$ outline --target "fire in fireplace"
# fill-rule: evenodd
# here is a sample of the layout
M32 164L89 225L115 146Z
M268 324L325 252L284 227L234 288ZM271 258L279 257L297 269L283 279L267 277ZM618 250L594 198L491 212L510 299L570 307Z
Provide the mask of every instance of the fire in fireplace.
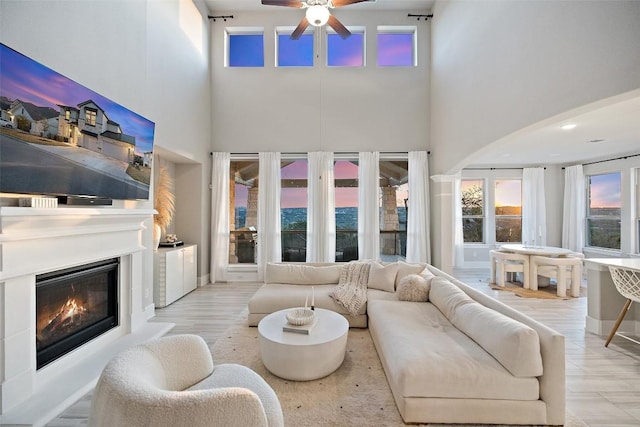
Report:
M39 275L36 278L36 356L38 369L96 337L118 325L118 297L119 259L115 258Z

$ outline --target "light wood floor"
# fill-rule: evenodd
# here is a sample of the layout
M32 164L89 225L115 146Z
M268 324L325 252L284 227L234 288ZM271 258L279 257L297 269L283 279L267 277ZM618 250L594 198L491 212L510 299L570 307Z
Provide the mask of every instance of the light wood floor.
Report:
M640 346L616 336L608 348L604 348L604 338L585 332L584 326L588 300L584 297L567 300L520 298L510 292L493 290L486 284L489 274L488 269L457 270L454 275L461 280L489 295L538 320L565 335L566 343L567 408L592 427L640 426ZM170 334L194 333L202 336L212 345L225 329L245 315L247 301L259 287L261 283L230 283L209 285L200 288L167 307L156 310L156 316L152 321L171 322L177 324ZM87 426L91 394L89 393L47 425L55 427Z

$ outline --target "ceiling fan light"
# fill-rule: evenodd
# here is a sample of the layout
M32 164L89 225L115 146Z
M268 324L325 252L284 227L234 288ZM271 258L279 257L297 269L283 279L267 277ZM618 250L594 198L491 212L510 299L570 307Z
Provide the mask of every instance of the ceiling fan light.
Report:
M306 17L308 21L311 25L319 27L324 25L327 23L330 16L330 12L326 6L315 5L307 8L306 13Z

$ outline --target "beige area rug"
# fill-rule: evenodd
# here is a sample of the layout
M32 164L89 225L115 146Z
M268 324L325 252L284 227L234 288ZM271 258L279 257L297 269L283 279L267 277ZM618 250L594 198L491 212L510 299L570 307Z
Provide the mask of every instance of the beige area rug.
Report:
M281 379L268 372L261 361L257 328L245 325L231 326L213 345L212 350L215 363L236 363L247 366L262 376L271 386L279 397L284 413L285 425L289 427L320 426L377 426L392 427L405 425L397 409L383 370L370 335L367 329L350 329L345 360L340 368L330 376L317 380L305 382L298 382ZM587 425L568 412L566 426L575 427L582 427ZM429 424L429 426L441 426L438 424Z
M550 285L546 287L542 287L537 290L524 289L520 283L505 282L505 287L501 287L494 283L487 282L490 288L494 290L511 292L520 297L527 298L549 299L568 300L574 298L569 296L565 297L561 297L557 296L557 287L554 285ZM580 290L580 297L586 297L586 287L582 286Z

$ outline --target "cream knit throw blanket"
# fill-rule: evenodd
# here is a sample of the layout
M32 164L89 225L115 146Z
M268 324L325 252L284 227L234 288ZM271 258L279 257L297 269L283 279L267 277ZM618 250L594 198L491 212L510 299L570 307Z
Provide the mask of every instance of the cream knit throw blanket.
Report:
M330 294L333 299L342 306L353 316L357 316L360 309L367 301L367 288L370 266L370 262L349 262L343 266L341 270L338 284Z

